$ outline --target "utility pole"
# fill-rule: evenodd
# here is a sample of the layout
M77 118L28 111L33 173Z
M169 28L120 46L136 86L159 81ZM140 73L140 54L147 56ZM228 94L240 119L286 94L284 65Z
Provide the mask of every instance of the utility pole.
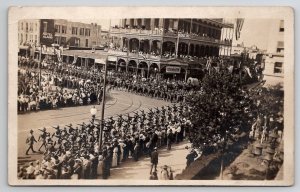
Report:
M105 103L106 87L107 70L107 58L104 65L105 69L104 76L103 93L102 98L101 113L100 126L99 143L99 148L102 149L103 132L104 124L104 115ZM100 83L101 81L101 74L100 76Z
M179 31L178 33L179 30L178 29L179 25L178 27L179 23L179 19L178 18L177 29L177 39L176 43L175 47L176 45L175 50L175 57L177 60L178 54L179 40Z
M42 50L42 44L40 44L39 58L39 87L41 90L41 62L42 58L41 60Z

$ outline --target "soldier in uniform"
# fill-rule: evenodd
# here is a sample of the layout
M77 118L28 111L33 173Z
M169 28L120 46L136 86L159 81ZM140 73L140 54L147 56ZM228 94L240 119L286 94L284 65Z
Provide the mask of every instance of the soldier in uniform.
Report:
M38 151L40 151L41 148L44 147L46 151L46 138L47 134L45 126L42 130L38 129L42 132L40 135L38 139L38 141L41 141L42 143L43 144L39 147Z
M26 140L26 142L28 145L28 149L26 151L26 155L28 155L29 150L32 150L33 153L37 152L33 149L34 142L35 144L37 142L33 134L34 131L32 130L30 130L30 133Z

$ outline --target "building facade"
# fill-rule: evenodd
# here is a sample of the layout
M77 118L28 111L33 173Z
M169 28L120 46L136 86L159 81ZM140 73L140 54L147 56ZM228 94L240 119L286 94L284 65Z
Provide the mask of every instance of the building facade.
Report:
M271 21L270 22L270 29L269 38L268 42L267 53L265 57L264 74L268 84L274 84L283 83L284 71L284 20L273 20Z
M20 20L18 23L18 42L19 46L27 46L33 44L39 44L40 42L40 20L36 19L37 20Z
M222 19L178 19L148 18L146 19L122 19L119 26L111 27L110 31L111 41L109 55L115 55L116 69L130 71L139 71L148 76L150 73L157 72L181 76L185 76L195 69L200 69L195 65L199 64L199 60L204 57L213 56L218 56L222 52L224 56L224 50L230 50L232 43L233 25L224 23ZM230 55L230 51L225 51L225 55Z
M82 48L91 48L100 44L101 34L101 25L97 25L97 23L93 23L89 24L77 22L73 22L66 20L58 19L60 20L54 20L55 34L54 43L59 45L66 46Z
M43 45L51 46L51 44L56 44L61 46L65 46L81 48L91 48L100 44L101 34L101 26L94 23L89 24L59 19L39 19L35 20L23 20L19 21L18 30L18 41L20 46L38 45L42 44Z

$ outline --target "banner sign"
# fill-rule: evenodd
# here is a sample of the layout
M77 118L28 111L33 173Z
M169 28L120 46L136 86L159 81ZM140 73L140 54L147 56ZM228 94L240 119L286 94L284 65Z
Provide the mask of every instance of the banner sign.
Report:
M40 42L42 45L51 46L51 43L52 45L54 41L55 29L54 24L54 20L52 19L41 19L40 28Z
M166 69L166 73L170 73L179 74L181 70L181 69L182 68L178 67L167 66Z

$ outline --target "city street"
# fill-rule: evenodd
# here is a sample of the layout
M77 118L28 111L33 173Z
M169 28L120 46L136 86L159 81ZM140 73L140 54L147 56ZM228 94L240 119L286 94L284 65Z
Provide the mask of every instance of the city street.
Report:
M52 133L56 130L50 126L55 126L60 125L60 127L72 123L76 127L78 123L87 122L91 119L90 108L93 106L89 106L84 106L63 108L55 110L51 110L34 112L18 115L18 161L20 165L30 161L42 158L42 154L37 153L32 155L26 156L25 154L27 145L26 144L26 138L32 128L37 141L38 136L41 132L37 129L41 129L46 126L47 131ZM147 111L149 108L158 107L170 104L170 103L164 101L129 93L127 92L112 90L110 93L110 98L107 102L105 108L105 117L114 116L118 114L124 114L131 113L135 111L143 110ZM95 118L100 118L101 114L100 109L100 105L96 105L98 111ZM39 142L34 145L36 151L41 144L40 142Z
M185 147L191 144L186 141L181 142L181 143L173 145L171 150L169 152L165 147L159 150L158 151L159 157L157 169L158 179L160 179L162 168L165 165L169 166L173 172L174 179L176 175L181 173L186 166L186 158L185 158L189 151ZM121 163L119 167L113 168L111 170L111 175L108 179L117 179L140 180L148 180L150 176L150 172L151 164L149 157L143 157L137 162L131 160Z

